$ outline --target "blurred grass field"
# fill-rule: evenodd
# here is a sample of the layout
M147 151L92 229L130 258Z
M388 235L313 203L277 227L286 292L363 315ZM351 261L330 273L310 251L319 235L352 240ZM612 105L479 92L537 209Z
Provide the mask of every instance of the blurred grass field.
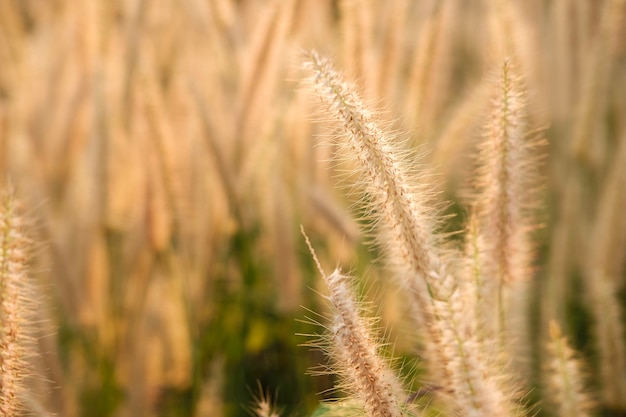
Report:
M450 201L448 231L458 230L466 220L466 180L473 168L470 156L481 134L494 70L504 49L515 55L528 82L531 118L549 141L541 214L542 227L535 235L538 250L531 311L535 360L533 378L539 379L548 321L555 318L591 366L591 389L598 393L601 415L626 415L626 363L623 328L626 274L626 6L624 0L499 0L336 0L0 0L0 174L26 205L36 249L32 267L38 290L37 320L33 324L38 349L31 386L33 401L53 416L245 416L259 386L273 394L286 415L310 416L333 385L333 377L310 377L305 371L325 361L320 353L300 346L307 339L296 335L320 331L303 319L326 308L317 292L325 292L299 230L302 223L327 269L340 265L368 278L362 290L377 307L397 356L412 358L414 339L398 289L386 278L385 263L368 246L350 209L360 202L337 185L348 174L333 162L335 147L319 138L331 133L313 114L314 102L300 86L302 51L314 48L332 56L380 112L384 123L405 133L407 143L424 150L423 163L433 165L442 201ZM608 291L597 290L600 270ZM531 394L531 401L542 401L540 387Z

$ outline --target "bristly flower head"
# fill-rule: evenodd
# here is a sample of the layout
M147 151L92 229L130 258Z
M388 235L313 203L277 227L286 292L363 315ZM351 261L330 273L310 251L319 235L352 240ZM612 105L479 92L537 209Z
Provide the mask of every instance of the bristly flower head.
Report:
M418 181L415 172L416 161L407 159L407 151L401 148L397 137L380 128L372 112L365 106L353 87L334 69L330 60L319 55L315 52L310 52L304 65L310 74L308 81L313 90L327 108L327 114L337 123L341 125L340 147L346 156L359 164L355 168L360 171L360 181L356 184L362 186L368 198L367 214L374 224L379 226L377 230L377 242L388 252L387 260L399 271L400 283L418 295L426 293L426 278L438 262L435 249L442 243L434 231L437 226L432 194L424 181ZM417 308L424 310L423 302L419 302Z
M530 274L531 254L530 234L536 227L532 212L537 205L538 169L541 156L536 149L546 143L529 128L529 120L526 92L523 81L511 59L505 59L501 66L493 100L491 115L486 125L484 137L479 150L479 172L476 186L479 194L476 202L480 218L480 228L485 240L488 244L486 251L490 264L491 274L496 281L502 284L527 280Z
M308 238L304 235L318 268L330 291L328 298L333 307L333 313L324 347L320 346L328 355L333 363L332 371L340 376L342 381L342 388L361 404L367 415L371 417L399 417L404 415L405 401L401 383L389 366L388 361L379 353L380 345L374 338L370 322L361 314L362 309L359 305L349 283L350 278L344 275L337 269L329 277L324 273L316 257Z
M548 346L550 353L550 360L548 364L548 388L551 394L552 402L558 408L558 415L563 417L575 415L581 417L590 416L594 404L590 398L585 386L585 379L582 364L576 353L569 345L566 338L561 334L561 330L556 322L550 321L550 342Z
M22 394L24 378L28 372L27 357L28 349L31 341L27 331L28 321L27 317L30 307L29 278L27 272L27 260L28 242L24 234L24 222L19 212L18 206L10 191L2 195L0 210L0 371L0 415L9 417L18 415L22 408Z

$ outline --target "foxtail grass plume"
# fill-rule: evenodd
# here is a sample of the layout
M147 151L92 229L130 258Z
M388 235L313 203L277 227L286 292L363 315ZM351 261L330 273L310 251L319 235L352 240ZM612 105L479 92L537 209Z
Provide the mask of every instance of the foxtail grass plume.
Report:
M401 281L411 292L418 310L418 322L430 322L426 297L427 291L426 278L438 262L433 249L438 246L439 240L433 232L435 222L432 210L425 204L432 199L427 189L410 178L408 164L400 155L404 154L392 137L378 126L371 111L367 109L353 87L334 69L330 61L311 51L304 66L312 75L308 81L315 93L328 108L328 112L334 121L339 123L344 135L339 142L346 154L357 160L364 188L372 199L370 212L378 214L372 218L381 225L379 241L380 245L389 251L388 260L400 271L398 275L404 277Z
M532 210L536 204L535 196L537 180L537 148L543 144L542 140L530 134L526 95L521 78L511 59L505 59L501 65L490 117L486 125L484 137L479 149L478 162L479 166L476 184L478 191L476 202L479 219L479 232L485 245L483 256L486 296L483 301L490 304L489 311L497 311L497 315L489 313L488 331L503 339L507 330L507 318L510 314L506 292L513 286L529 280L531 273L532 256L531 233L535 227Z
M551 401L557 408L558 412L558 416L565 417L574 416L585 417L591 415L593 404L587 391L585 386L582 365L575 352L569 345L566 338L562 335L559 325L554 321L550 321L550 342L548 346L550 353L550 360L548 364L547 387L550 392Z
M23 401L24 379L28 373L28 367L27 362L29 343L27 315L29 311L29 302L30 296L27 269L28 242L24 234L24 221L19 212L19 207L12 194L9 190L1 196L0 217L0 357L0 415L8 417L20 415L23 409Z
M488 242L488 253L485 258L490 259L492 274L499 283L503 284L527 279L530 272L531 249L529 232L533 229L533 220L528 213L534 204L532 193L536 188L537 175L536 170L537 157L534 151L542 142L529 136L528 119L525 94L518 74L511 60L505 60L502 64L490 119L485 130L485 137L480 147L477 187L480 191L477 203L480 216L480 227Z
M332 324L328 327L330 344L321 347L326 350L335 365L333 371L341 376L344 390L350 394L362 404L366 414L370 417L399 417L405 415L402 385L385 360L379 353L379 345L372 334L371 326L361 314L361 308L358 304L349 283L350 278L342 274L337 268L329 277L324 273L307 236L302 232L320 272L330 291L328 298L334 309Z
M330 327L333 343L331 353L340 375L343 375L347 390L362 402L368 416L375 417L399 417L403 415L402 408L402 389L400 383L382 358L377 352L377 344L368 328L366 321L359 314L359 309L349 285L349 277L342 274L339 270L335 270L330 276L324 276L325 280L330 290L330 299L336 311L333 321Z

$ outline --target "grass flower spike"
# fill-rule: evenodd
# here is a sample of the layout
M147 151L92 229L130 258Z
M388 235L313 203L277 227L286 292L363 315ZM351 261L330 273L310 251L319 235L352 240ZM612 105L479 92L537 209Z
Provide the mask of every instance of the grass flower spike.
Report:
M25 328L28 324L27 314L29 297L26 259L27 241L23 233L23 220L18 213L18 208L11 194L8 193L2 196L0 216L0 243L1 247L0 260L0 409L0 415L7 417L18 416L23 408L21 402L23 381L28 369L26 358L29 339Z
M532 248L530 234L535 227L531 212L535 204L534 195L538 176L535 149L544 142L529 135L527 107L527 101L521 79L511 60L507 59L502 63L492 105L491 116L485 129L485 135L479 150L479 168L477 186L479 192L476 203L479 217L479 232L485 245L483 257L486 296L484 300L489 306L486 310L497 311L496 315L489 313L490 320L486 323L488 330L503 340L508 326L507 322L512 307L508 305L508 293L511 288L529 280L531 274Z
M367 109L352 87L334 69L330 61L320 56L315 52L311 52L304 66L312 72L311 84L316 93L327 106L334 120L342 125L347 141L339 143L347 153L357 159L366 191L372 198L372 206L370 210L379 214L374 220L384 225L385 235L379 239L380 244L390 252L388 259L404 278L402 282L416 298L415 305L418 309L417 322L429 323L430 319L426 301L423 297L427 293L426 278L438 261L434 258L433 249L438 243L435 234L431 232L435 225L430 210L423 202L430 199L429 194L409 179L407 168L407 163L398 156L403 154L390 136L378 127L373 118L372 112Z
M400 383L382 358L377 354L377 344L371 335L365 320L359 314L359 310L349 285L349 277L342 274L339 270L335 270L331 275L324 278L331 291L330 299L337 313L330 328L334 343L332 350L337 367L341 370L350 392L363 402L367 415L373 417L399 417L403 415L401 406L402 402L400 394L402 391Z
M330 327L329 325L331 345L324 347L336 366L335 370L342 378L345 390L359 400L368 416L373 417L399 417L404 415L403 410L402 385L378 351L380 347L375 340L367 320L360 314L361 309L358 304L349 283L350 278L335 270L329 277L325 274L316 258L308 238L304 235L308 246L330 291L328 298L332 304L335 312Z
M481 216L481 229L490 243L488 249L492 265L493 274L499 283L509 283L526 279L529 273L530 246L528 233L532 228L527 212L532 201L528 193L533 191L532 186L537 177L533 167L535 160L532 151L539 143L535 140L528 140L526 101L520 78L510 60L505 60L501 68L497 94L494 98L492 114L487 126L485 137L480 150L480 173L477 186L481 191L478 205Z
M558 415L563 417L570 416L576 416L583 417L591 415L591 409L593 405L588 393L585 389L583 374L581 368L581 364L575 353L569 345L566 338L562 335L559 327L553 320L550 324L550 334L551 340L548 346L551 354L551 360L549 363L548 388L551 392L552 402L558 407Z

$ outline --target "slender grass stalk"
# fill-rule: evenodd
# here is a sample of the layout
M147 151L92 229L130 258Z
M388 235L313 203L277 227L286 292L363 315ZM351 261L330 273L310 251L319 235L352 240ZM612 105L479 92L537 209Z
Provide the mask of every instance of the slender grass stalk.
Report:
M617 66L615 49L623 37L622 21L626 12L626 2L622 0L609 0L602 4L598 33L584 56L584 65L581 82L581 90L579 99L577 103L574 128L572 133L571 150L574 157L588 164L595 169L599 169L605 160L598 150L602 148L606 139L600 135L595 134L598 126L602 123L602 115L606 113L609 104L607 100L611 86L612 72L616 70Z
M626 222L623 215L626 202L626 136L623 136L617 146L598 204L596 217L592 225L585 268L585 283L595 323L596 342L599 355L599 371L602 388L601 393L605 404L616 409L626 410L626 347L624 340L623 306L620 302L619 295L620 285L619 278L624 274L624 253L626 249Z
M372 6L374 2L367 0L342 0L338 2L340 14L340 27L343 44L343 54L346 58L345 63L349 68L350 73L358 80L366 93L374 92L376 77L376 66L371 55L372 50L368 47L374 42L373 35Z
M459 3L449 2L431 1L429 2L421 2L421 13L427 17L421 23L417 38L418 42L410 59L410 71L408 75L405 107L407 108L413 124L426 134L430 132L442 106L442 100L445 95L448 85L449 66L451 61L449 52L451 45L450 27L454 27L454 10Z
M612 280L618 280L623 274L626 268L624 262L626 258L626 219L624 215L624 208L626 204L626 135L622 135L618 140L615 151L607 171L605 182L601 190L594 220L588 242L589 247L588 255L585 259L587 263L584 267L592 274L598 270L604 271Z
M587 278L594 283L589 283L590 300L593 314L595 318L595 329L596 342L599 359L599 380L602 386L601 392L603 403L612 409L621 410L626 409L626 348L623 341L624 337L624 325L622 319L622 308L620 304L614 282L604 273L598 270Z
M280 62L284 57L282 52L286 44L286 40L291 27L297 1L289 0L271 2L271 6L265 9L262 15L263 19L255 26L255 32L251 38L252 43L243 63L244 64L237 122L237 128L235 135L237 146L235 153L235 163L237 167L243 167L247 162L249 152L246 148L253 146L258 139L258 130L269 113L265 105L274 95L280 72Z
M384 51L378 77L378 91L380 97L393 98L396 88L394 74L396 74L402 62L402 53L404 44L406 41L406 33L407 14L410 8L409 0L396 0L391 2L388 22L389 28L386 30Z
M461 284L465 286L465 290L469 297L474 300L471 313L476 324L477 336L478 340L482 343L489 340L486 330L487 326L487 318L490 313L489 306L491 305L486 298L488 296L484 270L484 257L485 243L482 236L479 232L479 226L477 216L475 210L472 210L466 229L465 250L465 270L464 275L465 281Z

